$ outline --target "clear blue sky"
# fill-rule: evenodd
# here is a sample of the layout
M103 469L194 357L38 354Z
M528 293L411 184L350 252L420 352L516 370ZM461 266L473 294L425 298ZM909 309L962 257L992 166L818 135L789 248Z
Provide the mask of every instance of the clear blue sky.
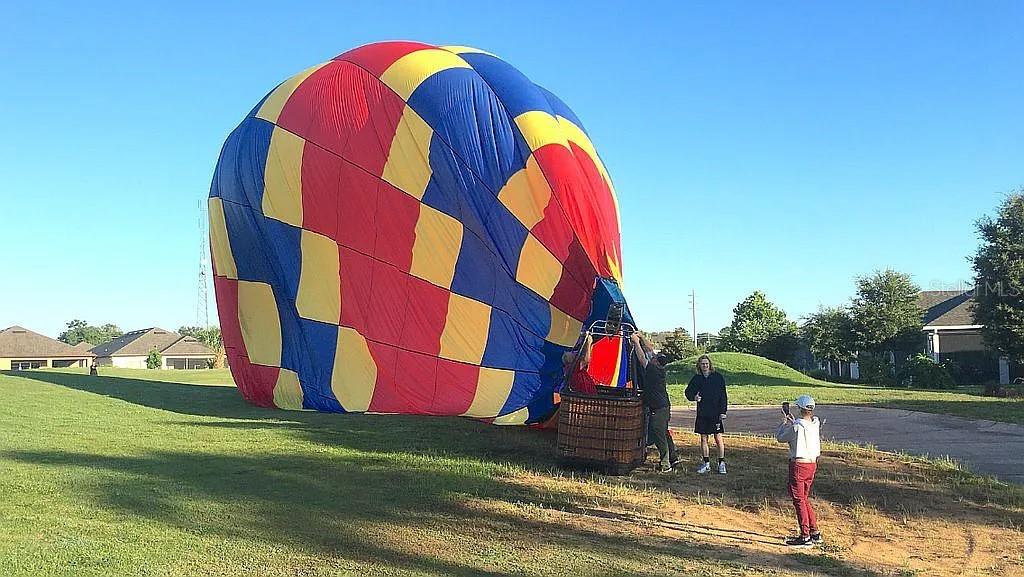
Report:
M506 9L498 3L328 2L251 2L14 3L0 22L0 101L5 112L0 141L0 242L4 257L0 286L0 328L16 323L55 336L72 317L133 328L157 325L172 329L194 323L198 259L197 200L204 198L223 138L262 96L286 76L358 45L388 38L471 45L496 53L566 101L582 119L612 175L620 198L627 298L642 327L654 330L689 325L688 291L698 291L698 330L716 330L729 322L734 304L758 288L795 318L850 297L854 276L887 266L910 273L925 288L957 284L972 277L967 258L978 244L972 222L993 210L1004 192L1024 186L1024 47L1024 4L1017 2L743 2L674 3L516 2Z

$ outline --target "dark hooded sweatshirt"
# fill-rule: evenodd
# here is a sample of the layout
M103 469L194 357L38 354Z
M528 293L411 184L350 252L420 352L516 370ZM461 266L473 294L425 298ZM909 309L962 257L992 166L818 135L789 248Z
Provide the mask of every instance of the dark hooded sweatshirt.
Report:
M701 396L701 401L697 403L697 417L716 418L727 413L728 403L725 381L720 373L713 371L706 377L699 372L691 378L684 394L688 400L695 401L698 392Z

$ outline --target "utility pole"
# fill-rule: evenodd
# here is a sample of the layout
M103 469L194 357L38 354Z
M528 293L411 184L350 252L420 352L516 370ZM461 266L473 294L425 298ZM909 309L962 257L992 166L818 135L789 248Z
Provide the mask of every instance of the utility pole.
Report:
M694 289L691 289L690 299L691 301L691 307L692 323L693 331L692 336L695 348L698 346L697 338L696 309L696 300L695 293Z
M197 294L196 322L203 329L209 327L208 302L208 283L206 271L208 251L207 248L207 219L205 216L204 203L201 198L198 202L198 230L200 239L199 248L199 268Z

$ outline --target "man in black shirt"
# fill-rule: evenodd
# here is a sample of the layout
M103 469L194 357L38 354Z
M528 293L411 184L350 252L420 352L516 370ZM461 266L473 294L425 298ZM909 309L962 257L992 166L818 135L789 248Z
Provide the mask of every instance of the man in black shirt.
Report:
M653 435L653 440L659 452L660 462L659 472L671 472L677 460L677 452L673 441L668 432L668 426L671 413L671 405L666 386L666 374L664 366L668 360L663 353L653 354L649 360L647 354L641 343L639 335L634 333L631 338L636 356L644 371L643 386L643 401L645 409L649 411L650 425L649 429Z

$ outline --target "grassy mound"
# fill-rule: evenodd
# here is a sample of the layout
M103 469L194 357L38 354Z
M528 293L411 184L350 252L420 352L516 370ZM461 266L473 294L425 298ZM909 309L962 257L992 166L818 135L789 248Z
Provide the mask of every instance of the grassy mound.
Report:
M776 361L750 354L729 352L717 352L709 355L715 367L725 378L729 385L805 385L820 386L829 384L807 376L794 369ZM694 356L668 365L668 382L686 384L695 371L694 367L698 357Z
M903 409L1024 424L1024 399L981 397L979 388L970 388L953 391L884 388L869 384L846 384L830 383L812 378L783 364L758 356L742 353L712 353L710 356L718 371L722 373L727 383L730 405L776 405L784 401L792 401L802 394L811 394L821 404L850 404ZM692 405L684 396L685 386L693 375L697 357L691 357L668 365L668 392L674 406Z

